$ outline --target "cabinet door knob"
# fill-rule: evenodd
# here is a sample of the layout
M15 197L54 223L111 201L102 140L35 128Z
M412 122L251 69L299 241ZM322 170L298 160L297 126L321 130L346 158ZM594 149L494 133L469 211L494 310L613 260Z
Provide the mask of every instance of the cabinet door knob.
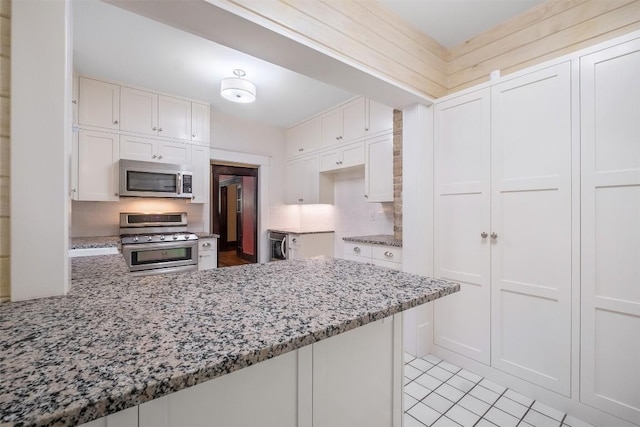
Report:
M305 150L303 148L299 148L298 151L301 152Z
M490 239L496 240L498 236L497 233L493 232L492 232L490 236L492 238Z
M158 131L161 132L164 130L161 128L159 128Z
M384 255L390 258L392 258L393 257L393 253L389 251L385 251Z
M155 131L157 130L157 127L152 127L152 130Z
M364 131L365 129L365 132L370 130L368 129L370 128L365 127Z
M361 252L361 248L356 246L356 247L353 248L353 251L357 253L360 253Z
M114 120L113 123L114 124L119 124L119 121L118 120Z
M298 201L301 202L304 200L301 198L299 198Z
M337 166L338 165L341 163L337 161L335 162Z
M485 232L482 232L481 235L482 238L487 238L488 236L489 235Z
M363 196L366 198L368 198L368 195L366 194Z
M192 138L195 138L196 136L196 134L192 134Z
M154 154L152 157L153 159L157 158L157 155Z
M77 104L77 100L72 100L72 104Z
M162 159L163 157L164 156L160 155L159 154L158 159Z
M119 193L114 193L114 196L118 197L119 195Z
M335 139L338 140L339 140L340 137L338 136L337 135Z

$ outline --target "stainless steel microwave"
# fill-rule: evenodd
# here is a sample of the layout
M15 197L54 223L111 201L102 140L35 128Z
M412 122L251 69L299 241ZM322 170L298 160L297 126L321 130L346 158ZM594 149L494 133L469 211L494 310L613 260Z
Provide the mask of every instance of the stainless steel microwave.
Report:
M175 198L192 198L193 175L191 166L128 160L120 160L120 191L119 195L122 197L152 197Z

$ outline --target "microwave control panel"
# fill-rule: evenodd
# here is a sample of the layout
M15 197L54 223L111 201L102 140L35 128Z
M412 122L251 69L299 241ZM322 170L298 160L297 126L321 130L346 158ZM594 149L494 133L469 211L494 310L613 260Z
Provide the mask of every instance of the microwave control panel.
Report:
M182 192L185 193L192 193L192 182L193 176L189 174L185 174L184 176L183 174L183 187Z

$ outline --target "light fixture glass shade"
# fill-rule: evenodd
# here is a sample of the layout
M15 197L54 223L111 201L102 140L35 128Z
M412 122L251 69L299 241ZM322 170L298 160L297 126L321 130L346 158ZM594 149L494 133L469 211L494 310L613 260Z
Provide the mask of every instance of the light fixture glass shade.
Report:
M224 98L233 102L242 103L250 103L255 101L256 97L256 89L255 85L246 79L234 77L222 79L221 86L221 94Z

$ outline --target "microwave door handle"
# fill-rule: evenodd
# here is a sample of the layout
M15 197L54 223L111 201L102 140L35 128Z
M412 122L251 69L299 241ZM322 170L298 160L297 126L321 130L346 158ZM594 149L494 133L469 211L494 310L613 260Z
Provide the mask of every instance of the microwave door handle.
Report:
M282 238L281 245L281 251L285 259L287 259L286 250L286 236Z
M182 194L182 175L181 173L177 173L177 193L178 195Z

